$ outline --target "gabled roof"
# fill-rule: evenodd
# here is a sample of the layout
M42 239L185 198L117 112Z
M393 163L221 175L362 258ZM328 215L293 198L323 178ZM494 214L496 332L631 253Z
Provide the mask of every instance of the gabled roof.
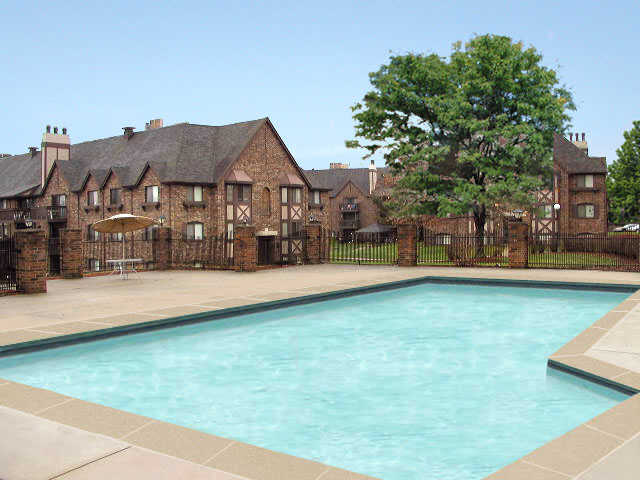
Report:
M123 186L135 186L147 167L151 167L163 183L188 183L215 184L241 153L262 126L270 120L266 118L222 126L206 126L185 123L138 132L129 138L123 135L75 144L71 145L71 160L57 162L61 172L73 192L82 189L89 173L102 185L111 170L117 175ZM30 153L0 158L0 197L11 197L40 186L41 151L32 158Z
M33 158L30 153L0 158L0 197L17 197L24 193L38 187L41 182L41 152L37 152Z
M351 182L364 193L368 195L369 189L369 168L345 168L347 169L335 168L337 169L305 170L305 173L313 188L318 189L330 190L330 197L335 197L344 187L349 182ZM388 167L377 168L378 181L376 188L382 188L381 176L390 172Z
M590 157L582 150L561 135L554 133L554 141L553 148L554 162L571 174L586 173L598 173L607 174L606 157Z

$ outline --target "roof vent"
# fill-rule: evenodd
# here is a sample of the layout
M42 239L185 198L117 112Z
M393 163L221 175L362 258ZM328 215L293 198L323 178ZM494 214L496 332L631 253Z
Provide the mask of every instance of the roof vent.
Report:
M134 131L135 127L129 126L124 126L126 127L122 127L122 128L124 132L124 136L126 136L128 140L129 139L134 135Z
M34 157L36 154L38 150L37 151L37 147L33 146L31 146L30 145L29 150L31 157Z

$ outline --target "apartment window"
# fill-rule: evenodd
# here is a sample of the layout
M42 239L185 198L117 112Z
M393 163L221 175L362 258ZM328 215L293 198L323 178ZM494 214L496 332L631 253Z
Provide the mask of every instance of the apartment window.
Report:
M594 185L593 180L594 180L593 175L579 175L577 178L577 186L580 188L593 188Z
M553 210L552 205L543 205L538 208L537 214L538 218L543 219L548 219L552 218L552 214Z
M100 204L99 199L99 194L98 190L87 191L87 204L90 206L96 206Z
M147 227L146 227L144 231L143 232L143 240L155 240L157 237L157 227L156 225L152 225Z
M116 233L111 233L110 236L110 240L113 242L122 242L123 240L123 234L122 232L118 232Z
M300 188L291 188L290 190L291 199L291 203L296 204L298 204L302 202L302 189Z
M61 194L57 195L52 195L51 200L51 205L54 206L66 206L66 195L64 194Z
M146 203L155 203L159 202L159 187L156 185L152 186L146 186L145 189L145 199Z
M251 185L246 185L240 184L242 185L237 185L238 191L238 202L240 202L247 203L251 201Z
M8 209L8 200L4 199L0 199L0 209Z
M321 202L320 191L318 190L313 190L312 193L312 203L316 205L319 205Z
M194 202L202 202L203 200L203 187L201 186L193 186L188 188L187 193L187 201Z
M110 204L113 205L119 205L122 203L121 198L121 188L114 188L110 189Z
M286 187L282 187L281 190L281 203L284 204L288 203L288 188Z
M33 199L29 198L19 199L19 207L22 209L29 209L33 207Z
M595 206L592 204L582 204L577 206L577 217L580 218L595 218Z
M9 231L8 224L3 223L1 224L0 225L0 237L8 237L9 235Z
M227 202L232 203L233 203L233 199L234 185L232 184L227 184L226 187L226 198Z
M91 225L87 225L87 241L91 241L95 242L100 240L100 232L95 231Z
M88 258L88 270L96 272L100 271L100 260L94 258L90 258L89 260Z
M203 240L203 224L199 222L191 222L187 224L186 232L186 236L188 240Z

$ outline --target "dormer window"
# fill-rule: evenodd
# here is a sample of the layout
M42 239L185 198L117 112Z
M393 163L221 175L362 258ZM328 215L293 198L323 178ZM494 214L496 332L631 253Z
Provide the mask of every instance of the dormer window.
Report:
M577 187L580 188L593 188L594 186L594 180L593 175L589 174L590 175L581 175L577 176Z
M96 206L100 204L99 197L99 191L97 190L87 191L87 204L90 206Z
M64 194L61 194L57 195L52 195L51 201L51 205L54 206L66 206L66 195Z
M119 205L122 203L121 200L121 188L113 188L111 189L110 190L110 205Z
M313 190L312 193L312 204L316 205L320 205L321 201L320 192L319 190Z
M145 189L145 199L146 203L155 203L159 202L159 187L156 185L152 186L146 186Z

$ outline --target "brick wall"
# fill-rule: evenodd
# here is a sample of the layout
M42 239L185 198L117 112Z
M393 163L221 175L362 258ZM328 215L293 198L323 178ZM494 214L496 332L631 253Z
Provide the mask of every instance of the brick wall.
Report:
M48 249L45 233L41 230L22 230L16 232L15 237L17 253L17 278L18 288L25 293L46 293L47 289L46 280L48 265L47 261Z
M234 237L234 267L235 271L252 272L257 269L257 248L255 232L255 226L251 225L240 225L236 227Z
M302 179L302 174L299 173L286 150L271 127L265 124L258 132L242 153L234 165L234 169L242 170L254 181L252 188L251 220L257 231L266 229L280 231L280 184L279 177L286 173L296 175ZM222 180L217 184L215 217L217 222L217 232L225 232L225 212L226 204L224 196L226 183ZM308 209L309 193L308 188L304 185L302 202L304 223L308 220ZM270 205L270 209L262 208L266 204ZM264 199L268 192L269 198L268 202Z
M155 263L155 269L160 270L168 270L171 266L171 229L167 227L158 227L157 232L157 237L153 244Z
M398 248L398 266L415 266L417 263L417 229L415 225L409 224L402 224L397 226Z
M514 268L528 268L528 240L529 224L522 222L510 222L508 227L509 231L508 255L509 261L509 267Z
M82 232L78 229L65 229L61 231L61 259L62 263L61 268L62 277L66 279L82 278L83 274L83 265L84 267L82 244Z
M321 243L322 225L319 223L314 223L306 225L307 245L306 244L307 252L307 262L311 264L319 264L321 261Z

